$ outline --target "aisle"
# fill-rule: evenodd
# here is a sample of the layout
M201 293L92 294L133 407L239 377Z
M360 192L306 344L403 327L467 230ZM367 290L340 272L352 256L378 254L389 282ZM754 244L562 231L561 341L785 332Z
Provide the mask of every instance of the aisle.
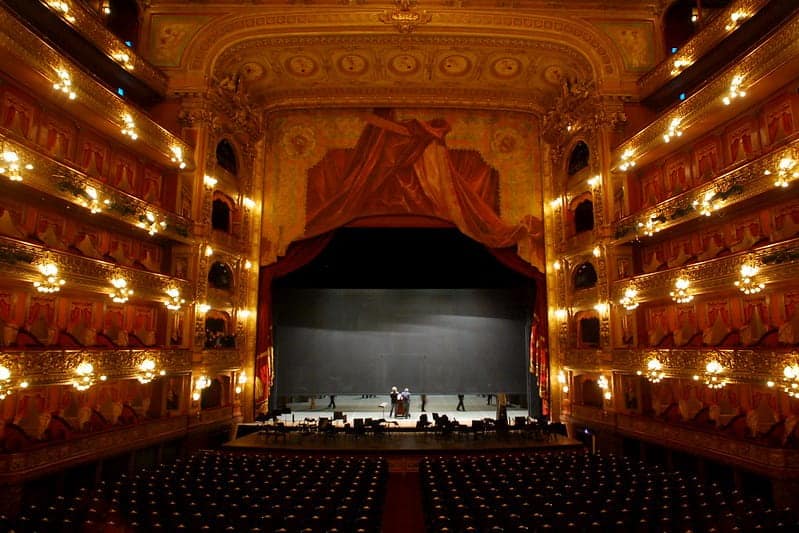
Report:
M419 472L391 472L389 476L383 515L382 533L408 533L425 531Z

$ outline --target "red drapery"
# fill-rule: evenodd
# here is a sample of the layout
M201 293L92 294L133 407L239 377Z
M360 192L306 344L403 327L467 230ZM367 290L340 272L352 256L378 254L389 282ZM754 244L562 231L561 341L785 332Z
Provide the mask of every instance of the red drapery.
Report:
M256 375L260 379L262 389L256 402L262 404L268 401L268 393L273 381L273 339L272 316L272 281L303 266L311 261L324 250L332 238L332 233L322 235L301 241L294 242L288 249L286 255L277 262L265 267L261 267L259 278L259 307L256 343Z
M320 162L308 171L306 236L319 235L345 225L358 217L393 214L428 215L452 222L462 233L491 248L514 247L522 238L541 235L543 226L536 217L528 216L515 227L501 220L498 214L498 172L483 161L479 153L469 150L448 150L443 139L450 130L449 124L441 118L426 122L414 119L400 122L392 119L390 110L365 117L367 124L355 148L330 150Z

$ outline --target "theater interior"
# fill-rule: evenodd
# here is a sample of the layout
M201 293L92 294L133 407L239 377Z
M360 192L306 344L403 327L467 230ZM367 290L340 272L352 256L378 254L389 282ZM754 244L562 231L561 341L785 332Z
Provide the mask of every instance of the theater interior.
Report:
M0 0L0 470L0 531L240 531L269 533L612 531L796 531L799 527L799 96L799 2L791 0L4 0Z

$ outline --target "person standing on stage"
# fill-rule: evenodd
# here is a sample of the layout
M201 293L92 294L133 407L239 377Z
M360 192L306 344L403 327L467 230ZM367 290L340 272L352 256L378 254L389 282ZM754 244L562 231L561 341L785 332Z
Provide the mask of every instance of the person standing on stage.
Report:
M396 386L391 388L390 397L390 401L391 405L390 412L390 418L396 414L396 410L399 394L398 390Z
M400 395L400 399L403 403L404 411L403 415L407 418L411 417L410 416L410 393L408 388L406 387Z
M426 394L422 393L420 396L421 404L421 412L426 412L425 409L427 398Z
M458 394L458 403L456 409L458 411L465 411L464 400L464 394Z
M327 406L327 408L331 408L335 409L336 408L335 399L335 395L331 394L330 396L329 394L329 402Z

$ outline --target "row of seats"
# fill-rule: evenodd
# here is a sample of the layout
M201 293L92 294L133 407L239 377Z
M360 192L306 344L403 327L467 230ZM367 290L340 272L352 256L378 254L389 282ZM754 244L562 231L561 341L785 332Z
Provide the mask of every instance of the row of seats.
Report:
M583 452L546 452L533 454L486 457L455 457L444 459L424 459L420 466L424 510L428 531L436 533L455 532L486 533L544 531L604 532L609 531L651 533L657 532L744 531L760 530L777 531L799 531L799 522L791 509L775 509L759 498L750 498L735 490L728 491L713 483L704 484L696 477L616 456L593 455Z
M216 452L203 452L184 459L111 482L102 482L93 491L83 490L73 498L59 498L47 509L28 508L13 522L0 523L0 531L55 531L62 532L101 531L114 526L113 531L180 531L298 533L338 533L342 532L379 533L388 472L386 459L322 458L261 456Z

